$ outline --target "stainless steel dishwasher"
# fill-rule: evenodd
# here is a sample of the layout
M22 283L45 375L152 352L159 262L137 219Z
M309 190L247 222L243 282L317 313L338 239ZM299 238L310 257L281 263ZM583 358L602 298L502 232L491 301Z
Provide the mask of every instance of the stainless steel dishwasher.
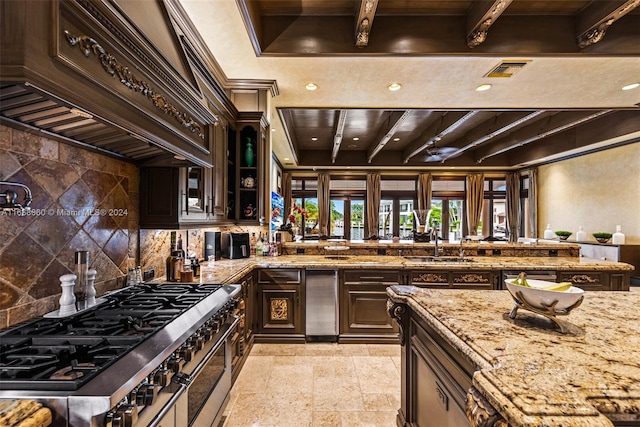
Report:
M308 340L313 340L336 341L338 334L338 270L314 269L306 269L305 281L306 305L305 303L306 314L306 323L305 334Z

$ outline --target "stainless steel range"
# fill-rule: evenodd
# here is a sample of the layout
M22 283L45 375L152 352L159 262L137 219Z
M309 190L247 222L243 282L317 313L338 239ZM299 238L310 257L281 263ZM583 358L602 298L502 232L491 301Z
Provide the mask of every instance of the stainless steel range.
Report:
M240 291L240 285L145 284L123 289L106 296L104 303L85 312L64 318L41 318L0 332L0 399L35 399L54 411L54 426L189 426L210 426L219 423L231 386L231 361L230 336L239 321L234 312L237 305L234 298Z

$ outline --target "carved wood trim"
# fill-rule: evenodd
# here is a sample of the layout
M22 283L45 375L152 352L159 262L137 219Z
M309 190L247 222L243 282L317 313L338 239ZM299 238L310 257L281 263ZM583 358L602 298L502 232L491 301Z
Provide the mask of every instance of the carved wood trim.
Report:
M494 1L479 1L473 2L473 6L468 15L468 28L467 43L468 47L473 48L478 46L486 40L487 34L489 29L512 2L514 0L496 0Z
M145 82L137 78L126 66L122 66L114 56L110 54L94 39L86 35L78 36L73 35L65 29L64 34L70 46L74 47L78 46L84 56L88 57L93 53L99 60L103 68L111 77L118 78L121 83L128 88L144 96L151 101L154 106L163 112L173 117L186 129L197 135L200 139L204 140L205 136L201 125L194 120L190 115L180 110L170 103L164 95L156 92L152 87Z
M356 22L356 32L355 37L356 41L355 45L359 48L363 48L367 46L369 41L369 37L373 20L375 15L378 3L378 0L361 0L359 11Z
M581 20L586 22L590 21L592 23L587 23L588 27L577 36L578 46L584 48L599 42L603 39L607 30L614 22L640 6L640 0L627 0L623 1L595 2L591 7L582 12Z
M593 283L598 283L600 282L599 277L592 277L587 274L576 274L570 277L569 277L567 281L578 284Z
M489 281L490 280L484 277L480 274L465 274L463 275L458 277L454 277L454 282L459 283L488 283Z
M412 278L412 283L448 283L448 279L439 274L433 273L424 273Z
M466 414L468 419L473 427L509 427L509 425L502 415L496 411L486 399L482 396L478 390L473 387L467 391L466 410Z
M280 321L288 319L288 300L285 298L272 298L270 301L270 320L275 321Z
M390 317L398 324L399 328L399 333L400 345L403 346L405 345L405 334L402 318L406 312L406 308L404 304L393 303L391 300L387 300L387 311Z

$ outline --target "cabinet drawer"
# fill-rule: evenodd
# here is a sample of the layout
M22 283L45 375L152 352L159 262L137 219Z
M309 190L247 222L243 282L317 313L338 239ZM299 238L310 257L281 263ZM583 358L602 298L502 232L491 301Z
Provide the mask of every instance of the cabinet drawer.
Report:
M463 271L459 272L451 272L451 284L453 288L463 288L486 289L493 289L493 274L489 271Z
M573 272L566 271L559 274L559 282L570 282L575 286L577 286L586 290L609 290L607 273L597 272L581 272L577 271Z
M399 274L397 270L346 270L344 273L344 279L345 283L349 282L366 283L382 283L386 282L399 283Z
M449 272L445 271L430 271L413 271L409 273L408 285L419 286L449 287Z
M261 284L302 284L302 270L296 269L281 269L269 270L265 269L258 271L258 282Z

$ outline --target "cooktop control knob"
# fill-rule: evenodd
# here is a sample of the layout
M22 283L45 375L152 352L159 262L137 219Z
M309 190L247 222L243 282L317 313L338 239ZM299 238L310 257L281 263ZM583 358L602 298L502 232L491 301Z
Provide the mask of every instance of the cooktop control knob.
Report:
M198 333L189 338L188 343L194 347L196 351L200 351L204 348L205 340L202 335Z
M174 373L169 369L165 368L164 368L157 370L154 376L154 382L160 386L164 387L171 383L171 379Z
M202 336L205 342L207 342L211 340L215 334L214 330L209 326L208 326L202 329Z
M185 344L179 350L179 355L183 358L185 362L190 362L193 358L195 354L195 349L193 346Z
M167 365L170 370L174 373L180 372L185 362L183 358L178 355L174 355L167 361Z
M156 384L142 384L138 389L136 395L136 404L140 406L147 406L152 405L157 397L159 386Z

